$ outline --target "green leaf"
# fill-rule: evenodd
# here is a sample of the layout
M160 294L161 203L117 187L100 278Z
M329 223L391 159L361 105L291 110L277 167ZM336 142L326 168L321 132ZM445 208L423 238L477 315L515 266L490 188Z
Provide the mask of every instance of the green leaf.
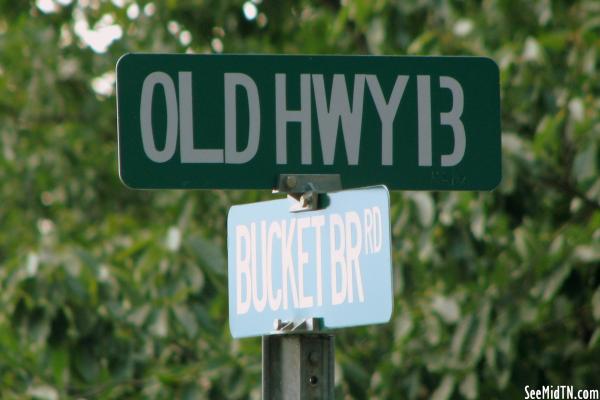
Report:
M89 348L85 345L81 345L75 353L73 359L74 357L75 368L84 381L88 382L92 382L99 376L100 370L99 359L98 361L92 352L93 350Z
M560 134L565 114L564 112L560 112L553 115L545 115L544 117L538 126L533 143L533 149L537 156L556 162L561 148L561 138Z
M556 294L561 287L563 283L570 273L572 268L570 264L566 263L561 266L555 270L549 278L545 282L543 291L542 296L542 301L548 301L554 298Z
M573 175L576 180L581 183L584 183L593 178L597 177L598 172L597 165L598 161L597 152L597 145L595 141L587 144L575 157L573 165Z
M197 236L191 236L187 241L189 246L201 262L202 265L208 267L210 270L219 275L224 275L226 272L226 263L224 257L220 248L206 239L196 235Z
M408 195L415 205L416 206L418 219L422 226L426 227L431 226L434 220L435 214L435 204L432 198L428 193L424 192L410 192Z
M57 390L51 386L47 385L37 385L35 386L31 386L27 391L27 395L30 396L34 400L59 400L59 394Z
M63 347L58 347L51 350L51 358L50 363L53 376L55 382L61 386L65 383L68 377L69 369L69 359L70 355L67 348Z
M459 323L454 331L450 347L452 353L458 360L461 353L470 328L473 321L473 315L469 314L461 319L460 323Z
M184 328L189 338L191 338L195 336L198 330L198 326L195 315L184 305L178 305L173 307L173 311L176 317L179 322Z
M600 347L600 328L596 328L593 333L588 343L588 349L592 350L598 348L596 347Z
M434 392L431 397L432 400L445 400L449 399L452 394L454 390L455 384L455 379L453 375L446 374L441 382Z
M131 312L127 318L129 322L139 327L144 325L149 315L152 307L148 304L143 304L138 308Z
M155 313L154 317L154 321L149 328L150 332L159 338L163 338L167 336L169 331L168 314L166 309L160 309Z
M455 299L440 295L436 295L433 299L431 307L446 323L451 324L457 322L460 317L460 309L458 304Z
M486 343L488 331L490 311L491 313L491 307L490 303L486 301L481 307L477 315L477 320L478 324L472 340L470 346L469 363L474 366L479 360L482 355L484 347Z
M595 320L600 321L600 287L598 287L594 293L591 300L592 306L592 314Z
M193 383L188 383L190 384L186 384L183 390L181 398L183 400L194 400L203 398L203 393L199 386L197 384Z
M471 372L465 376L459 387L459 391L465 398L470 400L474 399L478 397L478 382L476 374Z
M348 380L354 384L364 387L368 387L370 379L370 374L365 370L364 366L349 357L345 357L341 363L341 367L344 375Z
M587 263L594 263L600 261L600 244L595 243L590 245L578 245L575 249L573 254L575 260L580 262Z

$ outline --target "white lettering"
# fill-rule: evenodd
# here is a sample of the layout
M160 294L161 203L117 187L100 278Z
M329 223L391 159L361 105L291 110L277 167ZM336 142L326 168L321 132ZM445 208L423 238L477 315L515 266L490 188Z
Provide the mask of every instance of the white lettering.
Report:
M418 123L418 166L432 166L432 150L431 117L430 78L428 75L417 75L417 87Z
M383 242L383 226L381 214L381 210L377 207L372 207L373 216L374 234L373 239L374 237L373 244L373 253L377 253L381 251Z
M345 231L346 261L348 285L348 302L353 303L353 267L355 272L359 302L364 302L364 294L362 282L362 276L360 268L359 257L361 252L362 236L362 230L359 215L355 211L345 212ZM354 241L352 238L353 226L356 233Z
M142 141L145 154L153 161L157 163L162 163L171 159L174 154L177 142L178 122L177 115L178 115L176 94L174 84L171 78L166 73L157 71L150 74L144 80L141 94L140 113L140 122ZM154 89L156 85L161 85L164 91L166 106L166 113L167 117L165 146L162 150L158 150L154 138L152 123L152 108Z
M276 136L276 160L277 164L287 164L287 124L291 122L299 122L301 126L301 163L305 165L312 163L311 140L311 87L309 74L300 74L300 95L301 99L300 110L287 110L286 79L286 74L275 74L276 94L275 100Z
M374 233L372 232L373 228L373 218L372 209L368 208L364 210L364 221L365 233L364 237L365 243L365 254L373 253L373 237Z
M304 217L302 218L298 218L297 223L297 244L298 260L297 264L298 272L298 286L299 308L308 308L313 306L313 296L305 296L304 291L304 267L308 260L308 254L303 247L303 231L311 225L310 217Z
M286 228L286 221L282 221L282 274L283 296L283 308L288 310L288 280L291 288L293 304L294 308L298 306L298 297L293 260L292 257L292 245L296 220L297 219L293 218L289 221L289 232Z
M246 225L238 225L236 228L236 284L236 310L237 314L244 314L248 312L252 301L251 288L250 260L251 256L250 233ZM242 300L242 281L245 276L245 291L246 297Z
M333 165L340 119L341 122L347 157L349 165L358 165L362 120L364 87L365 81L365 75L354 75L354 87L352 103L352 110L350 106L348 92L344 75L334 73L329 106L327 105L323 74L312 75L322 151L324 165Z
M316 236L315 240L316 242L316 256L315 254L316 259L317 279L316 278L317 301L317 305L320 306L323 304L322 272L321 247L321 229L325 222L325 216L320 215L311 217L311 226L315 228L315 232Z
M388 102L386 102L379 82L375 75L367 75L366 80L382 124L382 165L393 165L393 122L397 113L397 110L407 84L409 77L405 75L398 75Z
M257 152L258 148L260 132L260 107L258 91L255 82L247 75L240 73L225 73L225 160L227 164L242 164L247 162L253 158ZM236 90L237 86L241 86L245 89L248 101L249 111L249 121L248 142L246 148L241 151L237 151L237 123Z
M526 385L524 389L525 393L525 398L526 400L530 399L530 394L529 385Z
M282 289L277 289L276 293L273 288L273 280L272 266L273 244L273 240L276 235L281 240L282 234L281 227L277 221L273 221L269 226L268 235L268 239L267 250L268 256L267 269L268 293L269 305L272 310L278 310L281 304Z
M347 277L345 251L345 243L344 222L339 214L331 214L329 218L330 228L330 268L331 286L332 304L335 305L341 304L345 301L347 292ZM339 291L338 288L337 267L339 264L341 274ZM340 240L336 242L336 230L338 231Z
M462 159L464 155L466 144L466 139L464 126L460 118L462 114L464 105L464 99L462 87L454 78L443 76L440 79L440 87L449 89L452 94L452 108L450 112L444 112L440 113L440 124L451 126L454 134L454 149L452 153L447 155L442 155L441 162L441 166L453 166L458 164Z
M256 255L257 251L256 242L256 224L252 222L251 227L252 271L252 297L254 306L256 311L260 312L265 308L267 300L267 264L266 260L267 256L266 226L266 221L261 221L261 258L262 270L261 274L262 282L262 296L258 298L258 288L257 263L257 259Z

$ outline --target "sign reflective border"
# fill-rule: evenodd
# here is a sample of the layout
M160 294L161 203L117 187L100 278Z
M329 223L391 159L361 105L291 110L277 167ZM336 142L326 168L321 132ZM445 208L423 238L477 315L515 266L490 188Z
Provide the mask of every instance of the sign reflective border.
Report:
M437 190L491 190L501 179L499 73L496 63L487 58L470 57L314 56L127 54L117 64L117 86L120 177L125 184L134 188L274 188L279 174L339 174L344 188L386 184L390 189Z
M295 200L285 199L235 206L230 209L228 220L228 252L229 318L231 333L236 338L273 333L275 320L298 322L305 318L322 318L326 328L335 328L389 322L392 310L391 249L389 213L389 193L383 185L371 188L346 191L326 195L326 208L316 211L305 211L294 213L289 211Z

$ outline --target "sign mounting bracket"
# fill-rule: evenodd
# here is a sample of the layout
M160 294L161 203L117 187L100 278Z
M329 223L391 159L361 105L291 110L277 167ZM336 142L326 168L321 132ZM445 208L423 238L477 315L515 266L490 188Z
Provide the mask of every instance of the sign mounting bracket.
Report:
M278 179L277 186L273 191L275 193L287 193L289 197L294 198L298 203L290 208L290 212L295 212L313 210L319 209L320 205L319 198L321 194L338 191L342 190L341 179L340 174L280 174Z
M276 319L273 326L275 330L272 334L295 334L318 333L324 330L324 323L323 318L318 318L312 317L310 318L305 318L299 321L284 321L280 319Z

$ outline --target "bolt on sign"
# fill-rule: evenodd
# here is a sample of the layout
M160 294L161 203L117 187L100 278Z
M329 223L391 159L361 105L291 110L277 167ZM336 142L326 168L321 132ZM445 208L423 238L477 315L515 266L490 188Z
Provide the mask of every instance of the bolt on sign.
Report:
M492 190L501 180L499 78L498 66L488 58L472 57L338 56L231 55L126 54L117 64L119 172L124 183L133 188L197 188L270 189L275 187L279 174L338 174L344 188L383 184L395 190Z
M228 249L229 319L232 336L236 338L274 333L274 321L297 321L308 318L322 318L326 329L388 322L392 311L391 248L389 209L389 193L384 185L369 188L345 191L324 195L326 205L322 210L291 213L290 208L297 200L285 199L234 206L230 209L228 217Z

